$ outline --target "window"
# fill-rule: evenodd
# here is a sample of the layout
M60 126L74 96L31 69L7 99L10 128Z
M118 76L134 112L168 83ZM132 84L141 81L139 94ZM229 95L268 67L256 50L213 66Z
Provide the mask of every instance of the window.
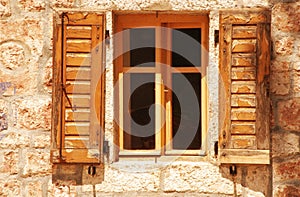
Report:
M206 76L208 41L208 15L159 14L116 14L115 19L115 63L115 83L117 88L116 95L116 109L115 114L118 126L120 151L120 155L133 155L137 154L148 155L180 154L195 155L204 154L205 150L207 101L206 86Z

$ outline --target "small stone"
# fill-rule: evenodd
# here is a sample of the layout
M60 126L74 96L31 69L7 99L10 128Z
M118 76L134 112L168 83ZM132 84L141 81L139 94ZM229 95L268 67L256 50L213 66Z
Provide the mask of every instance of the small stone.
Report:
M11 14L10 1L8 0L0 0L0 18L3 17L7 17L11 16Z
M1 65L6 69L10 70L15 71L19 68L27 65L25 51L24 47L18 43L14 42L7 42L0 45L0 65Z
M18 157L18 153L13 151L5 151L3 155L3 160L0 165L0 173L9 173L10 175L17 174L18 172L18 163L19 159Z
M298 180L296 179L300 179L300 159L294 159L296 160L287 161L280 163L274 163L273 166L273 180L276 181L285 181L293 179Z
M287 71L281 72L277 72L275 71L271 73L270 78L270 92L271 92L277 95L285 95L289 94L290 90L290 73Z
M278 108L279 126L280 126L284 129L298 131L300 131L300 98L292 98L294 99L284 101L280 101L278 104Z
M291 133L281 132L277 132L272 134L272 156L275 157L283 157L291 155L299 154L300 152L299 144L300 138L298 135Z
M22 176L24 177L41 176L45 176L51 174L50 154L48 153L50 152L46 151L36 149L36 150L31 151L27 150L23 153L25 156L25 162L23 168Z
M280 185L276 187L274 192L272 193L274 193L274 197L298 197L300 194L300 188L299 186L285 185Z
M25 196L28 197L34 197L43 196L43 190L41 181L32 181L34 182L30 182L26 184L25 189L25 194L26 192Z
M287 36L286 37L278 38L275 42L275 51L277 55L291 55L293 52L293 47L295 39L295 38Z
M27 99L21 100L17 100L15 103L16 108L17 112L17 126L20 128L24 128L28 129L33 130L39 129L50 130L51 124L51 99L48 97L36 97L34 98Z
M19 180L11 179L3 179L1 180L0 181L0 196L21 196L21 182Z
M45 10L46 5L45 0L18 0L18 4L21 9L23 9L27 11L41 11Z
M272 26L283 32L300 32L300 5L296 3L277 3L279 4L275 4L272 10Z

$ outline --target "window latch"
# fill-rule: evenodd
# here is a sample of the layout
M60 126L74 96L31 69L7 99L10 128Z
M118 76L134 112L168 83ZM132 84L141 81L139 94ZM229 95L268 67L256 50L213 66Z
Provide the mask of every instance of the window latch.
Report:
M70 99L67 94L66 87L66 85L62 84L61 84L63 92L67 99L68 103L70 106L73 112L76 111L76 105L73 106L75 107L73 107Z

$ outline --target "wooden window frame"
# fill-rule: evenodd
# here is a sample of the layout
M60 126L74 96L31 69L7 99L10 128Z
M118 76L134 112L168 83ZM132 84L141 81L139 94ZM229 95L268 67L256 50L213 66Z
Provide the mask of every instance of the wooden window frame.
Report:
M125 29L143 27L155 27L155 36L156 40L155 47L155 67L146 68L132 67L127 67L123 66L123 61L124 55L115 58L114 63L114 81L118 88L115 98L115 117L119 122L115 125L118 135L119 155L121 156L142 155L149 156L172 155L206 155L207 137L207 95L206 70L208 63L208 18L207 14L191 13L193 14L175 13L159 13L133 14L115 13L115 33L121 32ZM166 112L165 116L162 111L156 108L156 118L155 131L160 130L155 136L155 150L125 150L123 142L124 138L122 125L124 124L123 113L123 97L124 93L123 86L123 73L151 73L155 74L155 103L162 105ZM172 149L170 142L172 138L172 128L171 103L169 98L171 91L164 90L164 84L170 84L171 82L167 76L172 73L201 73L201 80L201 148L196 150L178 150ZM162 32L160 27L173 28L201 28L201 44L202 48L201 53L201 63L200 67L195 67L191 68L187 67L165 67L159 66L160 63L170 65L171 50L163 50L161 46ZM115 54L123 54L123 39L117 41L117 45L115 41ZM160 129L157 125L166 119L166 124ZM170 43L169 39L166 43ZM169 35L167 38L171 38ZM172 32L167 32L168 34Z

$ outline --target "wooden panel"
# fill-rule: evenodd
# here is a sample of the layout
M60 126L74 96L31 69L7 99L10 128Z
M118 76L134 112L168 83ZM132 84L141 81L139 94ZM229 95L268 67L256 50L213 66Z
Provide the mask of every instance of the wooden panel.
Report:
M231 133L234 134L255 134L255 122L250 122L246 121L248 122L238 121L232 121L231 128Z
M233 40L232 45L232 52L236 53L239 52L248 53L252 53L256 51L256 41L255 39L249 40L245 40L241 39L239 40Z
M79 39L86 38L91 38L91 27L87 26L67 26L66 37L69 38L81 38Z
M256 146L256 137L254 136L249 136L241 135L243 136L237 135L233 135L231 138L231 148L236 149L254 149L258 148Z
M66 79L69 80L90 80L91 78L90 69L88 68L72 67L67 67L66 72Z
M231 71L231 59L232 61L231 54L231 41L232 25L221 25L220 28L220 62L219 67L221 79L220 80L220 96L219 109L220 113L219 118L221 126L219 127L221 128L220 133L220 137L219 139L221 148L225 148L229 146L230 130L230 116L231 106L230 102L231 90L231 79L230 75Z
M90 66L91 64L91 59L90 54L71 53L68 53L66 59L66 64L69 66Z
M65 148L88 148L89 146L89 136L66 136L65 139Z
M90 94L90 83L88 82L73 82L69 81L67 86L66 89L67 93L70 94Z
M256 105L256 96L253 94L233 94L231 97L231 106L236 107L255 107Z
M103 19L103 15L99 13L100 14L95 13L83 12L75 12L73 13L68 13L68 19L65 19L65 23L70 25L91 25L95 24L102 25Z
M268 150L263 150L235 149L221 149L220 152L220 162L226 164L224 163L244 164L270 164L270 151Z
M255 26L233 26L233 30L232 35L233 38L256 38L257 31L257 27Z
M90 107L90 96L88 95L68 95L68 97L70 100L73 108L86 108ZM66 97L65 98L65 106L67 107L71 107Z
M80 163L99 163L100 161L100 154L99 149L64 149L63 148L62 153L63 158L65 158L64 162L71 163L78 163L80 160Z
M89 135L89 122L67 122L65 125L65 135Z
M71 40L67 40L66 47L67 52L91 52L91 42L90 40L86 40L75 39Z
M66 120L67 121L89 121L90 119L90 111L81 109L79 110L73 111L70 109L66 109L66 113L65 111L66 117L65 116Z
M254 9L256 8L253 8L249 9L244 9L238 10L234 9L230 10L221 10L220 13L220 23L235 24L248 24L267 23L265 22L269 23L271 22L271 18L270 11L267 9L262 8Z
M256 123L257 133L258 149L270 149L270 118L269 114L271 113L270 106L269 86L270 62L271 47L270 28L270 24L258 24L258 48L257 55L258 59L257 78L256 90L257 100L257 119Z
M246 54L248 53L241 53L239 54L235 53L237 54L232 54L232 66L236 66L251 67L256 67L256 54L254 53Z
M256 85L255 81L233 81L231 87L231 92L234 93L255 93L256 89Z
M233 108L231 111L231 120L255 120L256 118L256 109L252 108Z
M256 72L255 67L235 67L237 68L232 68L231 77L232 79L237 80L255 80L256 78Z

